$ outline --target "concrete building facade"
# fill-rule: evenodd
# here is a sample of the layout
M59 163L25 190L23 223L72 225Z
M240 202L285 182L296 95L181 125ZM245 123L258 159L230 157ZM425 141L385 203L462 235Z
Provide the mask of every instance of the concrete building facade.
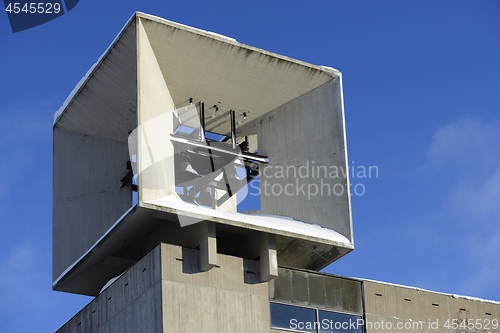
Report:
M439 293L372 281L342 277L305 270L279 267L278 277L269 282L261 282L258 277L259 264L257 260L250 260L218 253L218 265L209 271L200 271L198 263L199 250L162 243L100 293L97 297L59 329L56 333L173 332L202 332L206 333L233 332L272 332L424 332L499 332L500 303L495 302Z

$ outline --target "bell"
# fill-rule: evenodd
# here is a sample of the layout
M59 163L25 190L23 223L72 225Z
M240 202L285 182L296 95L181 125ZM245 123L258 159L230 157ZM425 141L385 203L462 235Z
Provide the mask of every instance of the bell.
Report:
M195 203L201 206L208 206L213 208L214 200L214 198L209 187L203 187L198 197L197 196L194 200Z
M199 177L199 174L194 169L191 164L189 156L184 155L180 154L175 157L175 176L176 184L181 184L190 181Z
M248 152L249 144L248 146L248 141L244 141L238 145L241 151L244 152Z

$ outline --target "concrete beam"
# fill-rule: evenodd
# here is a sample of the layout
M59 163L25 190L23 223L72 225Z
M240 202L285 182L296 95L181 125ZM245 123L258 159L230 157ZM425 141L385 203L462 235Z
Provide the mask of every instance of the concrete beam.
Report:
M258 248L260 260L260 280L263 282L267 282L273 279L278 276L277 256L275 235L271 234L261 234L258 240Z
M200 264L200 271L208 271L217 265L217 250L216 229L215 224L211 222L204 222L202 226L201 238L199 246L200 250L200 256L199 260Z

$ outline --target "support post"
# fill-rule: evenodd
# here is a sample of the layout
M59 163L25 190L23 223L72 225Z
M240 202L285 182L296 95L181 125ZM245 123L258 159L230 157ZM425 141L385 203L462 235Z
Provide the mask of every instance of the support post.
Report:
M201 236L199 247L200 251L200 256L199 260L200 264L200 271L208 271L217 265L217 251L216 232L216 228L214 223L210 222L203 222Z
M200 140L203 142L205 142L205 117L204 102L200 102L200 122L201 126L200 133Z
M236 135L235 116L235 112L234 110L230 110L231 131L232 148L235 149L236 149Z
M277 254L276 245L275 235L271 234L263 233L259 238L258 246L258 250L260 259L260 281L267 282L273 279L278 276Z

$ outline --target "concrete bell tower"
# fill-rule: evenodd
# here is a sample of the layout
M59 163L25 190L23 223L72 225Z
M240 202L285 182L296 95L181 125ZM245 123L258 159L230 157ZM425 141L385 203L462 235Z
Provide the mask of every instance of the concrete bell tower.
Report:
M354 249L347 163L341 72L331 68L313 65L242 44L230 38L141 13L135 13L97 63L92 67L55 116L53 158L53 290L96 296L93 302L59 331L89 332L114 331L169 332L178 331L223 332L227 326L231 332L269 332L268 282L278 276L278 265L317 271ZM242 199L255 203L255 209L243 212L237 209ZM254 323L263 318L268 320L261 328ZM246 313L244 317L232 318L239 310Z

